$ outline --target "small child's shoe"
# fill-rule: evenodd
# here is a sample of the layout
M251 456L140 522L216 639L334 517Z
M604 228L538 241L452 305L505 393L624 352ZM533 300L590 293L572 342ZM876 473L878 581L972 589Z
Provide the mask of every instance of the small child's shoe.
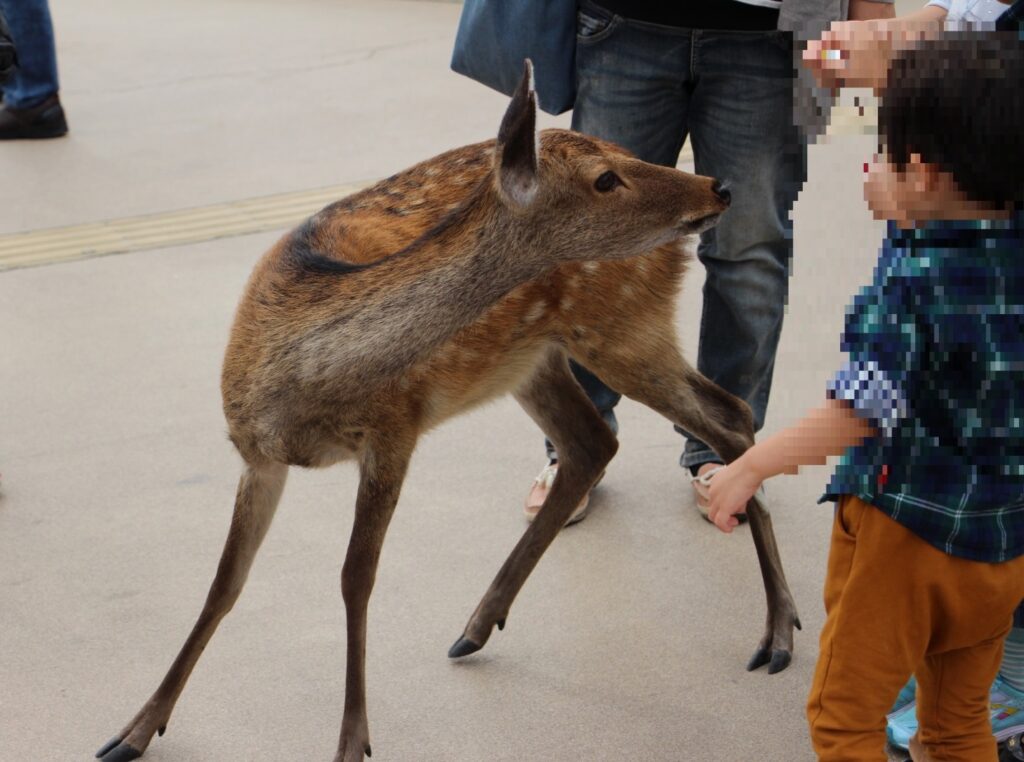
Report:
M1024 733L1024 693L1013 688L997 677L990 694L990 714L994 736L998 742L1004 741L1013 736Z
M905 750L908 749L910 738L917 730L916 710L914 706L916 694L916 678L912 675L906 685L901 689L893 706L887 718L887 736L891 744ZM909 706L910 714L909 719L903 716L905 711Z
M887 737L892 745L905 750L909 748L911 738L917 733L918 725L916 714L916 702L911 693L911 700L892 712L887 717Z
M915 700L916 696L916 678L912 675L906 685L901 689L891 710L890 714L896 713Z

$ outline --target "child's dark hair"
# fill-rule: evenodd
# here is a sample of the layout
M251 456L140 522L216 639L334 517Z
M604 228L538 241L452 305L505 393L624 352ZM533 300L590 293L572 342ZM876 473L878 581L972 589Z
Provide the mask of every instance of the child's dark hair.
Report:
M1016 34L991 33L956 33L900 53L891 66L878 117L881 140L890 161L902 172L914 152L924 161L952 174L959 188L971 199L1003 210L1009 206L1019 211L1024 205L1024 44Z

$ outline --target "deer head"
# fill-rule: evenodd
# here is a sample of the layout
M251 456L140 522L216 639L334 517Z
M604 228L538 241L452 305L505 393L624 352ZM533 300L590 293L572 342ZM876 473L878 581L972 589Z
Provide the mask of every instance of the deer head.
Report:
M493 176L499 216L510 220L519 233L511 238L532 243L531 247L564 260L629 257L712 227L729 205L729 194L716 180L641 161L616 145L575 132L554 129L538 134L532 64L527 59L522 79L501 122L494 157ZM510 235L503 225L502 235Z

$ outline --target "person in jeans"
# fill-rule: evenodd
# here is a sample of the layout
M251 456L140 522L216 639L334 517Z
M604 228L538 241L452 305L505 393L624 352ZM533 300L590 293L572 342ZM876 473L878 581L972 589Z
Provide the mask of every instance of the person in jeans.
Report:
M656 0L583 0L579 7L577 46L577 94L571 128L621 145L645 161L674 167L686 137L690 136L697 173L717 178L731 190L732 205L716 227L702 234L697 254L706 270L697 370L751 405L756 431L763 425L786 302L789 260L792 252L791 209L805 177L805 148L794 114L795 75L794 37L817 33L841 14L841 3L800 0L720 0L704 3L667 3ZM614 409L621 396L580 365L572 363L576 377L613 432L617 430ZM699 439L682 431L687 440L679 463L696 478L714 469L722 460ZM557 469L557 452L547 443L548 464L533 483L524 509L531 520L545 500ZM850 18L890 17L893 6L885 2L850 0ZM695 482L698 507L706 517L707 495L701 482ZM570 519L570 524L586 515L587 496ZM823 7L831 16L817 18Z
M16 63L16 55L12 38L2 13L0 13L0 84L7 80L11 74Z
M58 95L58 79L53 27L47 0L0 0L0 12L6 19L17 50L18 64L13 73L2 86L3 102L0 106L0 140L54 138L67 134L67 123Z

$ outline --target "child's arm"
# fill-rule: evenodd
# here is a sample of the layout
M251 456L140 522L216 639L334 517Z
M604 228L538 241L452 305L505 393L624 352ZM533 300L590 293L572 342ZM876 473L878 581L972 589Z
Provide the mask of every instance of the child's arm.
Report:
M730 465L718 471L710 481L710 500L709 517L723 532L730 532L739 523L734 515L744 511L747 503L764 480L781 473L796 474L800 465L823 465L827 456L841 454L849 447L858 445L875 434L875 428L864 418L857 415L849 402L829 398L824 405L814 410L794 425L756 444Z

